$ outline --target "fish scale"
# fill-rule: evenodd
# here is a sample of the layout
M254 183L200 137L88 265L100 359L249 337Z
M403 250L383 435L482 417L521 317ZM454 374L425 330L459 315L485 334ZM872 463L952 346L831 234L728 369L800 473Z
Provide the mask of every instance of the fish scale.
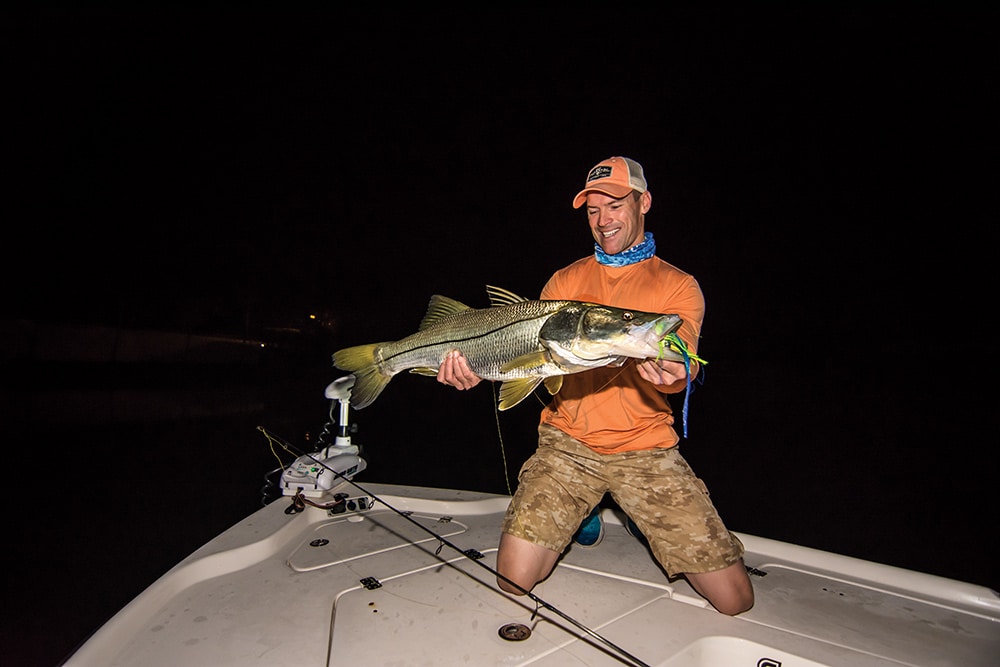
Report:
M664 338L678 329L683 322L678 315L647 313L586 302L563 300L528 300L500 288L488 286L492 307L475 309L448 297L434 294L417 332L400 340L355 346L336 351L333 357L335 367L356 374L351 400L356 410L368 406L379 396L393 376L405 370L422 375L436 375L448 352L458 350L465 357L471 370L483 379L502 381L498 409L506 410L521 402L542 382L553 395L561 388L562 376L603 366L620 365L628 358L671 358L681 360L681 356L663 345Z
M401 371L424 367L434 369L434 375L448 353L456 349L461 351L476 374L487 380L504 380L529 377L540 372L552 375L559 374L559 366L552 362L532 368L520 367L504 371L500 368L511 359L546 350L539 341L539 332L552 314L574 302L565 301L526 301L497 308L471 309L433 321L427 328L398 341L379 344L378 351L382 374L393 375Z

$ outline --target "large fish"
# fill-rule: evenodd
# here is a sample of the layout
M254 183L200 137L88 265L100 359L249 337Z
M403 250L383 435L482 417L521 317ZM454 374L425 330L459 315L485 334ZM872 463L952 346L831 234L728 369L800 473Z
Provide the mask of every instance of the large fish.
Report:
M475 309L447 297L434 294L417 332L398 341L362 345L339 350L333 354L334 366L357 376L351 401L357 410L368 406L379 396L394 375L405 370L422 375L436 375L446 355L456 348L465 356L471 369L482 378L502 382L499 400L499 411L510 409L528 397L543 381L550 394L556 394L562 385L562 376L604 366L620 366L629 358L667 358L680 361L685 357L673 346L663 344L666 338L682 325L679 315L639 312L592 303L566 300L527 300L501 288L486 286L492 307Z

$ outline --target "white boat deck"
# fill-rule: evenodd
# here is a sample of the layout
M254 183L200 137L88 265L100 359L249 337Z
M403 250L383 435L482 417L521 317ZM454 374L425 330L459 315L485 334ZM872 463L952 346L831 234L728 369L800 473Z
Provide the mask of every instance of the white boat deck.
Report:
M606 536L596 548L571 547L552 575L532 592L544 604L499 592L492 572L499 527L508 500L505 496L359 482L363 490L339 488L352 494L353 508L337 515L312 507L288 515L291 498L280 498L213 540L163 576L99 630L64 664L139 667L256 665L299 667L321 666L486 665L608 665L814 667L818 665L994 667L1000 663L1000 598L990 589L742 534L756 592L755 608L735 618L714 611L681 580L670 582L641 542L628 534L614 512L605 509ZM441 536L437 540L391 507Z

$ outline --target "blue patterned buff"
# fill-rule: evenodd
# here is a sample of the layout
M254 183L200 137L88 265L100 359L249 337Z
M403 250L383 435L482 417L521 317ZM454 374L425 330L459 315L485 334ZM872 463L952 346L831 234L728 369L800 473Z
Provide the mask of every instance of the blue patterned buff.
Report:
M635 246L614 255L610 255L604 252L598 243L595 242L595 257L599 264L610 266L623 266L633 264L644 260L654 256L656 248L652 232L645 232L643 241Z

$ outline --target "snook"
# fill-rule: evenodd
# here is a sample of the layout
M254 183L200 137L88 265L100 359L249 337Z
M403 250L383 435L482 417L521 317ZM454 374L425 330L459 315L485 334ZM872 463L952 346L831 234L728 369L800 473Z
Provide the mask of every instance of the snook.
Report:
M663 339L681 326L683 320L677 315L640 312L591 303L565 300L527 300L501 288L486 286L492 307L474 309L447 297L433 295L417 333L397 341L362 345L339 350L333 354L334 366L357 376L351 402L357 410L368 406L379 396L394 375L405 370L424 375L435 375L448 352L457 349L465 356L471 369L482 378L502 382L499 400L499 411L510 409L529 396L542 381L551 394L557 393L562 384L562 376L604 366L622 365L627 358L665 358L682 361L682 356L662 343Z

